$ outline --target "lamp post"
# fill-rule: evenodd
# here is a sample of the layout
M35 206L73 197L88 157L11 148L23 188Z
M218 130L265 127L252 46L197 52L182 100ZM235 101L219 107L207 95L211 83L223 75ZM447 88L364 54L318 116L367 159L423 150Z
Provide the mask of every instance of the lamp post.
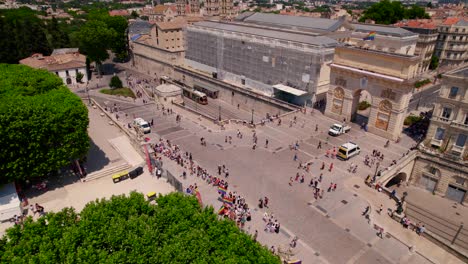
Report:
M87 92L88 101L88 105L91 105L91 97L90 99L88 84L89 83L88 81L85 88L86 94Z
M374 174L373 181L375 182L377 176L379 165L380 167L380 162L377 162L376 165L375 173Z
M219 111L218 120L221 121L221 107L219 104L219 108L218 111L219 109L218 113Z
M254 109L252 109L251 113L252 111L251 122L253 126L254 123Z

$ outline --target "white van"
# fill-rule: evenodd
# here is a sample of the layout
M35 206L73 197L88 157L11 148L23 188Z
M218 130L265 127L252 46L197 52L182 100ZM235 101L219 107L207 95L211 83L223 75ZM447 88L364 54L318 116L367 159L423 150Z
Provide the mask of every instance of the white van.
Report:
M360 152L360 147L356 144L352 142L348 142L340 146L338 152L337 158L344 159L342 160L347 160L354 156L358 155Z
M137 118L135 119L134 120L134 126L138 127L144 134L146 134L151 132L151 129L150 124L143 119L141 118Z

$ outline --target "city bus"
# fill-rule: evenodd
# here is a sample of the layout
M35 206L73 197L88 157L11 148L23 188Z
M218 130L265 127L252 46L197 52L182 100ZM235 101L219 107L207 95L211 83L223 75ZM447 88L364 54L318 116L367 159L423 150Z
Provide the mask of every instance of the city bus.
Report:
M208 104L208 102L206 94L192 89L183 88L183 95L188 98L200 104L204 105Z

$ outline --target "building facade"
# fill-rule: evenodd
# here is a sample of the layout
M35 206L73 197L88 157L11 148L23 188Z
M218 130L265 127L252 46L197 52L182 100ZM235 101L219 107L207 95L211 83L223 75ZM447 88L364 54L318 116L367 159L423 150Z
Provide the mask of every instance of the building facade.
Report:
M41 54L34 54L30 57L20 60L20 64L26 65L32 67L32 68L43 69L55 74L63 80L64 84L71 85L75 85L79 83L85 83L88 81L88 77L86 69L86 57L78 52L78 48L66 48L62 49L55 49L50 56L44 56Z
M205 5L205 7L206 15L211 16L231 17L234 15L233 0L206 0Z
M468 126L468 67L454 70L443 75L441 88L439 96L436 102L433 114L426 138L420 146L420 154L415 164L411 178L411 182L424 188L431 192L462 203L468 202L468 152L467 148Z
M417 66L420 58L414 55L418 35L401 28L366 24L352 24L354 28L346 46L336 48L333 61L331 65L330 85L327 94L327 100L325 115L340 121L349 121L356 122L370 132L395 141L401 134L404 120L412 93L414 79L417 75ZM370 98L365 100L370 104L368 116L363 118L357 110L364 90Z
M451 67L455 67L463 64L468 62L468 21L461 18L455 17L451 17L446 19L443 23L438 26L439 35L437 41L435 50L435 54L439 59L439 65L443 67L446 66Z
M241 23L199 22L186 28L186 51L185 64L205 72L218 79L238 85L247 89L253 89L270 96L274 95L284 100L303 105L306 100L310 100L312 95L317 93L320 86L325 86L325 93L329 80L329 69L326 64L332 62L334 47L339 43L328 37L286 32L278 28L263 28Z
M428 20L410 20L408 21L401 22L395 25L405 29L412 32L419 34L418 40L416 45L416 49L414 54L420 57L420 62L417 69L418 75L428 71L435 48L438 35L438 31L436 25L432 21Z
M137 21L129 25L129 43L133 66L139 70L153 76L158 77L163 75L172 76L174 66L182 64L183 62L185 50L184 45L184 37L183 30L185 22L180 20L169 22L158 22L154 24L144 21Z

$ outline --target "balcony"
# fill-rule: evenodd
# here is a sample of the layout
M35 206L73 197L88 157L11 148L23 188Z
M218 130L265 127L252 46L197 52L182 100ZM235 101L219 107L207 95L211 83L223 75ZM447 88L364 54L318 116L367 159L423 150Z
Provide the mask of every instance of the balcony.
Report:
M440 122L449 124L452 121L448 118L442 117L433 116L432 119L433 120L438 121Z
M465 123L453 121L451 124L452 126L464 129L468 129L468 124L463 124Z
M443 142L443 140L439 140L439 139L432 138L431 143L432 146L441 147Z
M461 155L462 154L463 154L465 147L463 146L459 146L455 144L454 143L451 149L452 153L456 155L457 154Z

